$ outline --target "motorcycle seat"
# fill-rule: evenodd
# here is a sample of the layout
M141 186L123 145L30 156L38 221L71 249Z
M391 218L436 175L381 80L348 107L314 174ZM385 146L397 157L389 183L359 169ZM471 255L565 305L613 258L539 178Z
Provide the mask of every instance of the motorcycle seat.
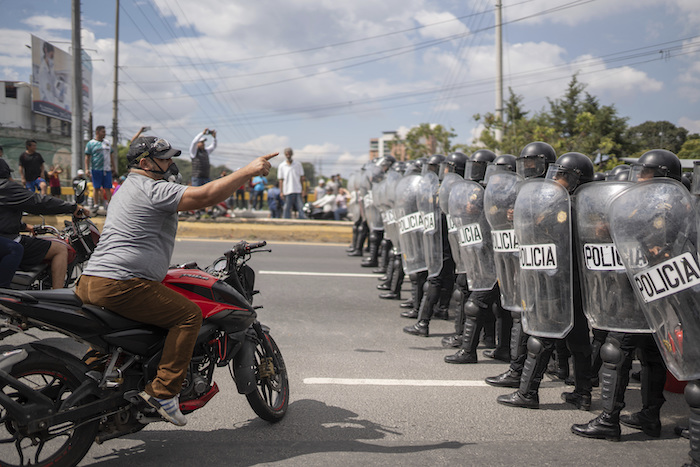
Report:
M159 333L167 333L167 330L156 326L152 326L123 317L116 313L105 308L93 305L84 305L83 308L88 310L105 323L106 326L113 330L129 329L140 328L156 330Z
M78 307L82 305L82 301L78 297L73 291L72 289L58 289L54 290L48 290L34 291L28 290L23 292L28 295L39 301L46 301L68 305L74 306Z
M48 267L48 264L44 263L39 264L24 270L18 270L15 274L12 279L12 284L21 286L23 288L29 287L36 278L42 271Z

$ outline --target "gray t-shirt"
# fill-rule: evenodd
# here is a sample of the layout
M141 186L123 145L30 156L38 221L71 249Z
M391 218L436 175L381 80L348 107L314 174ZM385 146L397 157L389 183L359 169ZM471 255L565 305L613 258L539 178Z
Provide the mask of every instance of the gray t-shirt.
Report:
M83 274L121 280L139 278L156 281L162 281L166 275L173 250L178 223L177 208L184 191L189 187L161 180L157 181L143 175L131 173L111 200L103 231L96 249L91 257Z

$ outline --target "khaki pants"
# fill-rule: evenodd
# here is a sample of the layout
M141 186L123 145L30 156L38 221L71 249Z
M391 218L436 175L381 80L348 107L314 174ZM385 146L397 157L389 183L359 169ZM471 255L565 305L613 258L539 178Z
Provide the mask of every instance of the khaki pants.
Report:
M117 280L93 276L82 275L74 292L84 303L104 307L128 319L164 328L168 330L162 356L158 366L156 378L147 385L145 390L148 394L161 399L171 398L180 393L202 321L202 313L198 306L186 298L159 282L142 279Z

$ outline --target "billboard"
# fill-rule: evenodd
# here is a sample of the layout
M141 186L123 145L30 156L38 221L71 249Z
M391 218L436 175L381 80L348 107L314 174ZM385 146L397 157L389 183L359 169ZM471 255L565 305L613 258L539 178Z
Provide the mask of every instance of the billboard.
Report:
M33 35L31 39L32 55L32 110L40 114L66 121L71 121L72 89L72 55ZM83 52L82 90L83 112L84 122L88 121L91 108L91 83L92 67L88 56Z

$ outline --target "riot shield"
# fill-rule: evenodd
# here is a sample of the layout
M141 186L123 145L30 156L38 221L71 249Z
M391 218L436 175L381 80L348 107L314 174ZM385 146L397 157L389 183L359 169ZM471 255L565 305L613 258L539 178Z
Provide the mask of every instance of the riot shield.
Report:
M417 174L403 177L397 184L395 192L396 196L395 211L399 225L399 236L404 270L407 275L427 270L423 246L423 218L421 213L418 209L417 200L422 176Z
M668 368L679 380L700 379L700 269L697 252L697 218L692 197L682 184L672 179L656 178L649 181L637 183L617 196L609 205L608 216L611 233L635 293L641 305Z
M469 290L474 291L487 291L492 289L497 280L493 252L491 230L484 213L484 189L479 183L472 181L464 181L463 183L455 184L451 192L449 204L450 215L456 227L460 252L460 260L465 271Z
M607 206L610 200L630 186L631 182L608 181L604 183L586 184L579 188L573 198L576 218L575 246L578 257L582 292L582 299L584 312L592 327L603 330L623 332L651 332L646 319L629 281L622 261L610 235L607 218Z
M449 213L449 204L451 189L457 184L465 181L462 177L455 173L449 172L444 175L443 180L440 185L438 193L439 203L441 211L446 215L447 225L447 234L451 252L456 266L455 273L460 274L467 272L462 264L460 257L460 253L457 229Z
M438 276L442 268L443 253L442 240L442 224L441 220L442 212L439 205L438 192L440 183L438 175L428 170L421 178L417 199L418 208L423 217L423 232L424 252L429 278Z
M555 338L564 338L573 326L572 262L571 229L571 204L568 191L557 182L545 179L535 179L524 182L521 186L514 207L514 230L519 242L520 258L520 287L523 304L522 321L525 332L538 337Z
M401 174L394 171L389 171L386 175L385 179L378 184L377 196L375 198L375 203L379 209L384 227L385 234L392 242L394 253L399 252L399 238L398 225L394 211L395 195L395 191L398 181L402 178Z
M360 171L352 173L349 177L347 184L347 188L350 194L350 198L347 203L349 217L351 217L353 221L357 221L361 216L359 197L358 188L358 179L360 175Z
M384 230L380 212L374 202L374 195L373 186L383 180L384 174L382 167L370 163L365 172L360 187L363 198L364 215L370 230Z
M491 228L491 232L495 266L501 295L501 304L506 310L518 312L522 311L522 302L519 283L520 278L520 259L519 246L513 226L513 210L517 195L519 185L524 179L513 172L503 170L490 175L484 194L484 210L486 218Z

